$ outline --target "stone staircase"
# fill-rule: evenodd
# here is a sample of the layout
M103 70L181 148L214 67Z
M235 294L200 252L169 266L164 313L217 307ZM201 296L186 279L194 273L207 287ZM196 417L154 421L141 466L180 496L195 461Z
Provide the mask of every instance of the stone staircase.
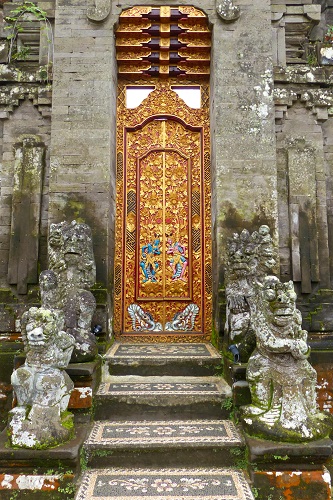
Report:
M92 429L84 444L84 453L88 469L82 474L76 500L116 500L149 498L153 500L163 499L252 500L253 496L243 473L236 465L244 450L244 442L232 421L228 419L228 408L231 395L230 387L216 373L221 366L221 355L209 344L127 344L115 343L105 357L103 380L95 399L95 421Z

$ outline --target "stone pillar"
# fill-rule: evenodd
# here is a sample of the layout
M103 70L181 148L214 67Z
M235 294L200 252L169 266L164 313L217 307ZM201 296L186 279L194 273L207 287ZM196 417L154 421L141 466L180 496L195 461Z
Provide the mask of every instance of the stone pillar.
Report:
M272 229L273 241L277 243L277 204L274 111L272 95L273 85L271 9L269 0L240 0L236 2L241 12L239 19L231 23L226 23L217 17L213 29L213 47L211 73L211 96L212 118L211 123L213 180L212 184L213 196L213 227L216 239L213 243L216 263L215 270L215 295L218 300L218 290L223 286L223 273L226 238L234 232L246 228L250 231L265 223ZM216 326L221 328L220 307L216 302Z
M114 215L110 208L114 206L115 157L116 81L116 63L114 51L113 23L111 18L101 22L93 22L87 18L87 10L93 6L89 0L59 0L56 11L54 40L55 46L53 94L49 221L51 222L70 221L73 219L89 224L93 231L94 250L97 266L97 281L107 282L109 254L113 247L107 243L113 240L113 223Z

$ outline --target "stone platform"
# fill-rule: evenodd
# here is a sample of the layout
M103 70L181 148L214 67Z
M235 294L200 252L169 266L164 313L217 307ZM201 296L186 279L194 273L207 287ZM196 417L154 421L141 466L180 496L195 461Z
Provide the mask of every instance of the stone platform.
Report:
M253 500L253 496L248 485L241 472L229 469L208 469L198 468L190 470L186 469L166 469L120 469L92 470L85 473L79 490L76 496L76 500L140 500L144 498L152 500L171 499L194 500L198 499L211 500Z
M214 375L216 371L221 365L222 357L214 347L209 344L198 343L188 344L145 344L123 343L115 342L105 356L105 360L112 375L135 375L152 376L156 375L161 376L168 375L203 376Z

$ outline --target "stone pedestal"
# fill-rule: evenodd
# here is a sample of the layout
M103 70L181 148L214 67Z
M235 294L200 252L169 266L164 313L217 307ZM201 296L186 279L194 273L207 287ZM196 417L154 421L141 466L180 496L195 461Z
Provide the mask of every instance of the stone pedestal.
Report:
M324 464L329 464L332 453L332 442L329 438L302 444L281 443L246 437L246 443L249 454L249 469L251 480L258 493L257 500L278 500L282 498L287 498L307 500L331 500L331 476Z

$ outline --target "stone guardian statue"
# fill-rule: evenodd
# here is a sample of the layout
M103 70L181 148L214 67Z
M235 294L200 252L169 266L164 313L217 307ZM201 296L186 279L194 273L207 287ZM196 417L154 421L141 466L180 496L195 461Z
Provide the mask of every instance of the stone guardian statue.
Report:
M75 340L71 335L63 331L63 317L61 313L43 308L33 308L23 314L22 321L22 337L24 342L26 357L24 365L16 369L12 374L11 381L17 401L17 406L9 412L9 422L8 427L11 445L15 446L34 449L51 447L69 440L73 434L73 415L67 411L70 395L74 385L70 378L64 369L68 366L74 346Z
M296 295L292 281L283 284L276 276L267 276L261 284L256 284L257 294L251 308L251 323L256 336L256 347L248 362L246 377L251 391L252 404L242 407L242 423L249 434L266 439L291 442L300 442L318 439L328 436L332 423L331 416L317 410L315 389L317 379L315 370L309 363L310 348L307 343L307 333L301 326L302 319L300 311L296 309Z
M52 309L63 311L66 331L75 337L75 345L71 362L84 362L93 360L98 352L96 337L91 331L91 321L96 308L96 301L89 289L94 285L96 278L96 269L93 252L91 229L85 224L74 221L70 223L64 222L50 225L48 247L49 269L41 274L40 281L42 304Z

